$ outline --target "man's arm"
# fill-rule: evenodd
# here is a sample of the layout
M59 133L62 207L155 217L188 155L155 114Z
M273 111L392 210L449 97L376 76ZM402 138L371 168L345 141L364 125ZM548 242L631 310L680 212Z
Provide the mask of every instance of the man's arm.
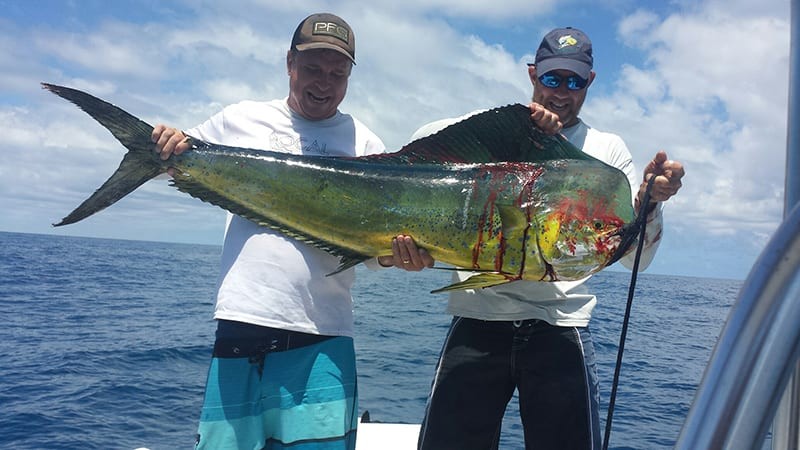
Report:
M643 181L640 186L636 201L635 209L639 211L648 182L652 177L656 176L650 195L650 205L646 205L651 208L654 204L666 201L677 193L682 186L682 178L685 174L684 168L681 162L668 159L666 152L660 150L647 165L644 170Z
M676 194L682 185L681 179L685 173L682 163L668 159L666 152L659 151L644 169L643 176L634 200L634 206L637 213L643 206L647 208L646 225L646 230L643 249L639 266L639 271L645 270L653 260L661 241L663 230L663 215L662 211L663 203ZM633 268L635 257L635 252L631 251L619 261L623 266L629 269ZM650 194L650 199L647 205L642 205L648 182L652 177L656 177Z

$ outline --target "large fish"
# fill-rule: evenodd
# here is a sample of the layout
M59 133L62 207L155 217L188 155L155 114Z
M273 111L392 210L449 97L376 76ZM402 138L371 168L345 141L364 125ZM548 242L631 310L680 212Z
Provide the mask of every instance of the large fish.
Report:
M629 179L619 170L585 154L561 136L546 136L531 125L528 107L514 104L477 114L434 135L410 143L398 152L355 158L312 157L218 145L191 138L191 150L162 161L153 150L151 126L115 106L79 90L43 83L44 88L76 104L109 130L128 150L116 172L92 195L55 226L75 223L110 205L169 168L175 168L172 185L183 192L342 258L339 271L376 256L391 254L391 238L400 234L410 235L439 262L476 271L470 279L433 291L488 287L518 280L544 281L575 280L598 271L619 259L637 238Z

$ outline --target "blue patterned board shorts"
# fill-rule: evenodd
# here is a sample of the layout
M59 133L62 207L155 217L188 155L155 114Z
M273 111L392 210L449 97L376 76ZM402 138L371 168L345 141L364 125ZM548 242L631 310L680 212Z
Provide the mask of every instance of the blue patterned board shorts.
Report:
M356 373L353 339L348 337L333 337L316 343L283 351L268 351L260 356L226 357L214 356L210 366L198 433L197 449L276 450L284 449L303 450L353 450L355 446L357 419Z

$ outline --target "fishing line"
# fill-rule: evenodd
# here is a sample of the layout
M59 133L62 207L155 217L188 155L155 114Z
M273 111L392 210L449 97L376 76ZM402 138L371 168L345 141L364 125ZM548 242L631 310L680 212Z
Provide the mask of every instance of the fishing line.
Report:
M650 195L656 176L652 175L648 182L636 221L639 228L639 241L637 245L628 294L627 302L620 337L619 346L609 403L602 449L607 450L609 442L616 396L624 349L632 304L638 272L639 263L645 239L646 223L646 219L650 199Z

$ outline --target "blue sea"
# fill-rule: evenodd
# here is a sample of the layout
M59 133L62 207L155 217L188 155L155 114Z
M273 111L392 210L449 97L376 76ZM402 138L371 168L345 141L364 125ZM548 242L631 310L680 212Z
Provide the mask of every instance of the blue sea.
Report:
M0 449L192 449L214 331L213 300L221 247L0 232L0 307L6 318L0 334ZM645 272L638 279L613 421L610 449L667 449L673 447L717 338L740 287L741 281L652 275ZM398 270L372 271L359 267L354 291L360 404L361 412L368 410L373 421L418 423L422 416L433 370L450 318L444 313L446 296L428 294L431 289L447 285L450 275L446 271L402 272ZM601 419L605 418L631 273L606 270L588 281L600 300L591 326L598 354L602 402ZM522 431L515 399L509 406L503 426L501 449L523 449Z

